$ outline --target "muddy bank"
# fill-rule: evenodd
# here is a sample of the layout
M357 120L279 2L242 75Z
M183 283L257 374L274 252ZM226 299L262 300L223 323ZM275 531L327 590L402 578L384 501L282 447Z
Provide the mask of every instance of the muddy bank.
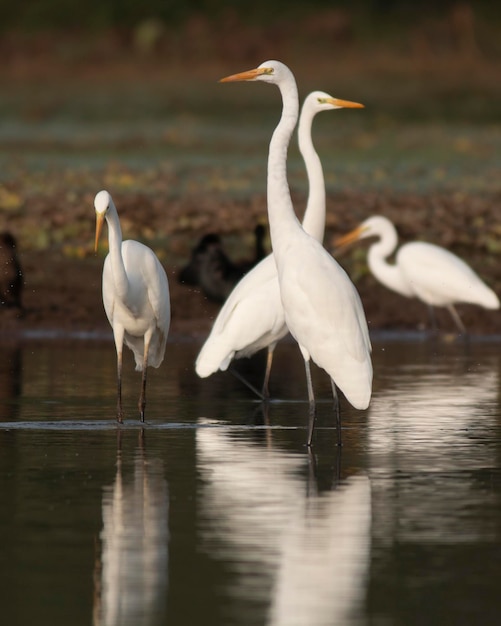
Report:
M366 216L378 212L383 212L397 224L402 242L420 238L445 246L466 260L497 293L501 293L501 273L498 263L498 231L492 226L497 224L498 197L455 198L442 195L419 197L376 196L371 194L329 196L329 205L337 209L329 211L326 244L329 248L334 236L349 229ZM54 246L44 250L18 250L24 273L23 310L0 308L0 331L4 336L36 330L56 331L62 333L109 333L109 326L104 313L101 296L101 271L107 243L96 256L92 248L93 225L92 217L88 219L87 241L69 251L64 246ZM210 301L197 289L179 284L177 276L183 264L188 260L191 248L207 228L186 229L182 232L172 227L171 232L163 237L159 231L152 240L142 237L159 255L167 271L170 283L172 315L171 335L202 339L208 332L221 305ZM377 283L366 268L366 244L344 252L339 259L354 281L360 293L371 329L409 330L422 328L428 324L427 309L421 303L398 296ZM252 256L252 232L258 215L244 206L227 212L226 220L221 219L222 239L228 253L233 259ZM461 304L458 309L467 328L476 334L501 334L501 313ZM122 207L121 216L129 231L134 232L137 215L134 203ZM455 328L446 310L437 312L438 321L443 331L452 332ZM152 210L149 228L163 230L166 221ZM215 225L222 209L214 206L211 225ZM40 204L40 218L47 210ZM269 239L264 243L269 250Z

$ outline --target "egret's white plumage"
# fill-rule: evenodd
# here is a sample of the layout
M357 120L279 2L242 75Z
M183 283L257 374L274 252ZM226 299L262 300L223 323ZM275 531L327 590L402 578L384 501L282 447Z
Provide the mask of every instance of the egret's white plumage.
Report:
M226 370L233 358L247 357L264 348L268 349L267 366L263 386L263 395L267 398L269 394L268 385L274 349L276 345L288 332L281 300L277 273L273 254L270 254L241 279L227 299L214 323L210 334L197 357L196 371L199 376L206 377L219 370ZM300 115L298 131L299 148L305 162L309 185L308 201L303 220L303 229L319 241L323 241L325 225L325 185L321 162L312 142L311 130L314 117L319 112L347 107L360 108L364 105L335 98L322 91L314 91L306 97Z
M122 241L122 235L118 213L110 194L104 190L97 194L94 202L96 213L96 233L95 244L96 250L104 220L108 225L109 253L104 261L102 288L104 308L113 331L117 354L118 382L117 419L121 423L123 419L121 396L122 351L124 342L133 352L137 371L142 371L142 387L139 405L141 420L144 421L146 378L147 366L159 367L163 361L170 322L170 302L168 281L165 271L153 251L145 245L133 240Z
M267 82L278 86L282 95L283 107L280 121L273 134L269 147L267 198L271 240L287 327L298 343L306 365L310 406L310 415L308 439L310 445L314 426L315 404L309 369L310 358L330 375L334 393L336 384L355 408L366 409L370 401L372 384L372 369L368 328L359 295L345 272L316 239L305 232L295 215L288 186L286 169L287 151L298 117L298 94L295 78L288 67L277 61L267 61L255 69L225 78L225 82L246 80ZM338 440L340 444L341 434L338 412Z
M395 251L398 243L398 235L393 223L384 216L371 216L358 227L346 235L336 240L336 245L343 246L359 239L378 237L378 241L370 246L368 253L368 265L374 276L386 287L406 297L415 297L431 306L448 307L461 333L466 331L454 307L454 303L466 303L475 304L488 309L496 309L500 307L498 297L463 260L444 248L427 242L413 242L402 245L396 255L394 264L389 264L386 258Z

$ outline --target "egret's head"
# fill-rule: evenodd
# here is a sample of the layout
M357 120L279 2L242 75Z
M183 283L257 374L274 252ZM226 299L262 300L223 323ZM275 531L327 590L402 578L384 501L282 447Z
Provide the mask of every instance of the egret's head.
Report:
M96 222L95 245L95 251L97 251L99 239L104 221L105 221L106 215L109 209L112 204L112 199L110 194L106 190L102 190L97 194L95 198L94 203L96 214Z
M313 111L317 112L320 111L344 108L364 108L364 105L356 102L353 102L336 98L322 91L314 91L306 97L304 105L306 107L311 107Z
M276 84L286 76L291 75L291 72L285 64L275 60L271 60L263 63L256 68L222 78L219 82L253 81L261 81Z
M334 240L334 245L337 247L344 247L358 240L373 237L381 236L383 232L389 229L394 229L393 225L386 217L377 215L368 218L357 227L345 235Z
M94 203L95 209L97 214L101 214L104 216L109 208L112 200L110 195L108 191L104 190L98 192L95 198Z

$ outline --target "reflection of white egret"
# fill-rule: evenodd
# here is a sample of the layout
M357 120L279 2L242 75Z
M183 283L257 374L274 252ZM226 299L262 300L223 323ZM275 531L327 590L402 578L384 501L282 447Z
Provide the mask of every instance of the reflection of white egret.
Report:
M199 376L206 377L219 370L226 370L233 359L251 356L262 349L267 348L267 362L262 394L265 398L269 397L269 381L274 351L277 344L288 332L281 300L276 266L272 253L260 262L240 280L228 297L214 323L210 334L197 357L196 370ZM325 226L326 198L324 177L320 159L313 145L311 132L313 119L319 112L344 108L362 108L360 104L335 98L324 92L314 91L306 97L301 112L298 131L299 147L305 162L309 185L309 195L303 221L303 229L318 241L323 241Z
M394 380L394 384L376 393L371 404L367 431L369 462L374 476L385 475L385 480L373 480L374 518L379 521L374 527L374 536L382 543L408 540L414 543L445 543L487 539L491 531L486 517L481 517L485 524L471 521L470 516L473 505L484 506L487 498L483 487L479 488L477 475L482 476L486 468L497 466L495 447L486 444L497 428L499 377L498 369L480 368L475 371L454 371L450 361L439 363L430 371L429 365L409 364L395 376L393 362L389 360L386 374L384 365L377 368L382 379Z
M122 354L124 342L134 353L137 371L142 371L142 383L139 405L140 418L143 422L146 402L146 375L148 366L159 367L163 361L170 322L170 300L167 276L157 257L151 249L136 241L130 240L122 242L122 235L117 210L109 193L103 189L95 197L96 223L96 231L95 244L96 250L104 219L108 225L109 253L104 261L102 290L105 312L112 327L117 353L118 385L117 402L117 421L123 422L121 390L122 368Z
M267 200L271 240L287 327L298 343L305 362L310 408L308 430L308 445L311 444L315 419L315 401L310 372L310 358L331 377L333 394L337 405L336 387L340 388L346 398L356 409L368 408L372 389L372 369L368 328L360 298L350 279L341 267L315 238L307 234L295 216L287 180L287 151L298 117L298 92L294 76L288 67L277 61L267 61L255 69L226 77L222 82L243 81L260 81L276 85L282 96L282 115L270 141L268 165ZM339 445L341 442L341 426L338 406L336 412Z
M2 358L0 362L0 422L5 421L14 421L20 410L20 405L18 398L22 392L23 368L22 350L19 342L11 342L4 339L2 343Z
M165 613L168 581L168 518L169 508L168 487L163 475L163 466L160 460L145 458L143 452L138 453L134 461L134 476L132 481L124 480L121 453L118 451L116 477L113 485L104 489L102 509L103 527L101 534L102 552L101 557L100 591L94 611L94 626L118 626L160 623Z
M449 362L444 362L441 367L437 367L430 371L410 366L399 371L398 386L379 391L374 409L370 411L372 445L377 444L379 450L391 450L395 443L406 448L401 460L405 461L407 453L416 452L421 460L436 455L436 462L440 465L445 459L436 450L448 448L452 440L463 441L463 445L457 449L458 463L463 455L464 438L471 429L487 432L495 418L493 413L497 409L498 395L498 370L485 368L471 372L459 372L454 370ZM430 469L431 457L425 463ZM380 368L381 376L385 375L384 368ZM448 454L454 454L454 449L448 449ZM396 438L388 436L390 431Z
M396 229L390 220L383 216L371 216L358 227L346 235L336 240L336 245L343 246L360 239L375 237L380 239L369 247L368 264L371 271L378 280L388 288L406 297L416 297L431 307L436 306L448 308L460 332L465 334L465 329L453 303L466 303L475 304L488 309L499 309L499 301L496 295L463 260L444 248L425 242L412 242L401 246L396 255L395 264L387 263L387 257L395 251L398 241Z
M242 440L242 436L207 427L197 429L197 465L203 484L200 506L202 545L211 558L223 560L233 575L226 606L230 606L235 599L249 601L268 608L268 623L294 625L341 624L349 626L364 603L370 551L371 505L370 483L366 477L355 476L342 483L335 491L308 496L306 478L301 475L306 457Z
M270 625L299 626L321 624L344 624L357 623L364 608L365 590L368 582L371 524L371 492L369 479L365 476L353 476L335 490L306 501L305 513L289 520L284 529L282 552L270 614Z

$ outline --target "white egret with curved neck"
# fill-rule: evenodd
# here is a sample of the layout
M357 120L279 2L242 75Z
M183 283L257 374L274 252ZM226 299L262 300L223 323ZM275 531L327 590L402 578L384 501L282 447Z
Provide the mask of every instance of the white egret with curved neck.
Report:
M142 384L138 407L141 421L145 420L146 394L146 371L148 366L158 368L163 361L170 322L170 301L168 280L165 271L157 257L150 248L134 240L122 241L122 234L117 210L110 194L105 189L96 195L94 203L96 214L96 225L95 248L97 252L99 237L105 220L108 225L109 253L104 262L103 270L102 289L104 308L113 331L117 355L118 386L117 391L117 422L123 423L122 396L121 392L122 374L122 355L124 342L133 352L137 371L142 371Z
M236 285L226 300L214 323L209 336L205 342L196 360L196 371L199 376L206 377L219 370L226 370L233 358L248 357L262 349L267 347L267 362L262 391L263 398L269 398L269 381L274 351L277 344L288 332L281 300L276 267L272 253L246 274ZM303 104L299 121L298 134L299 147L305 163L309 186L308 200L303 220L303 229L322 243L324 237L326 204L325 184L321 162L312 142L312 122L318 112L344 108L364 108L361 104L339 99L321 91L314 91L307 96Z
M464 334L466 330L453 304L457 303L470 303L489 309L498 309L500 305L498 297L463 260L444 248L427 242L413 242L402 245L396 255L394 265L386 260L396 250L398 243L398 236L394 225L387 217L377 215L369 218L349 233L335 240L335 245L344 246L361 239L377 237L378 241L371 245L368 252L368 265L373 275L386 287L408 298L416 297L431 307L447 307L460 332Z
M305 362L309 402L308 445L311 445L315 420L315 403L309 363L310 358L330 375L336 407L338 445L341 444L341 426L336 386L340 388L347 399L355 408L364 409L369 405L372 388L372 376L371 349L366 319L359 296L349 277L318 240L306 233L295 215L288 185L286 167L287 151L298 117L298 92L294 76L288 67L279 61L270 60L254 69L224 78L222 82L245 81L261 81L276 85L281 93L283 105L280 121L273 134L269 148L267 186L267 203L272 247L277 270L281 298L287 327L298 343Z

